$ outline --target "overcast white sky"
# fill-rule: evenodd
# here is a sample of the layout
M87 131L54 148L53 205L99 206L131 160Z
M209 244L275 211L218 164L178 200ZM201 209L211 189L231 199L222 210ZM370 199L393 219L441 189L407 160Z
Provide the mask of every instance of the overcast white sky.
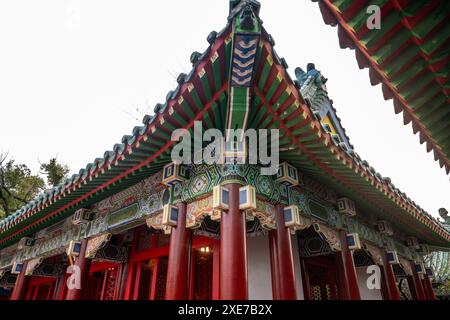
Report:
M155 104L164 101L167 92L176 87L176 76L181 72L189 73L191 66L189 58L192 51L203 52L207 46L206 37L211 30L219 31L225 26L228 10L228 0L101 1L61 0L18 0L0 2L0 151L7 151L19 162L26 163L34 172L38 172L39 163L57 155L59 160L69 166L73 174L119 142L123 134L130 134L133 127L140 124L143 115L137 111L152 112ZM337 29L324 25L317 3L306 0L262 0L261 15L265 27L274 37L278 54L287 60L292 77L296 66L306 67L306 63L313 62L328 80L328 92L356 151L383 175L390 177L395 184L432 215L437 216L437 208L444 207L450 210L450 180L413 133L410 125L404 127L402 116L394 114L392 100L384 102L380 86L371 87L367 69L359 71L353 51L339 49Z

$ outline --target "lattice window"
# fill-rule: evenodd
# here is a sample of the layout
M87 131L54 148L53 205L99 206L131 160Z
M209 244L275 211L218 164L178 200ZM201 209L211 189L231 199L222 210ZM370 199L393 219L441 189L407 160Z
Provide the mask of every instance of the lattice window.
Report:
M322 300L321 290L320 286L313 286L311 287L312 293L311 299L314 300Z
M336 285L331 284L327 284L326 287L327 300L333 300L337 299L338 295L338 290Z
M209 252L204 254L196 251L195 256L195 267L194 290L194 300L208 300L212 299L212 285L213 263L212 254Z
M327 300L332 300L332 289L330 285L328 284L327 283L326 288Z
M104 291L104 295L103 300L115 300L116 287L117 283L118 273L117 269L111 269L113 270L108 270L106 274L106 281Z
M155 296L155 300L164 300L165 298L166 280L167 276L168 258L166 257L160 257L158 260L158 270L156 287Z

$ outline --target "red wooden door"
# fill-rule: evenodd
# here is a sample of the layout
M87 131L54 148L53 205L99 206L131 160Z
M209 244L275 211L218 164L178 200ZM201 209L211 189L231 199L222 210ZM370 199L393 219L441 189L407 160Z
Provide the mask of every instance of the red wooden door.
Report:
M99 300L100 298L102 283L103 277L103 273L99 272L97 272L90 275L89 276L87 283L87 287L85 291L84 292L84 300Z
M114 268L110 268L104 271L103 274L103 280L100 298L100 300L115 300L118 287L118 269L119 268L115 267Z
M308 277L309 285L309 295L312 300L335 300L339 299L338 289L336 275L336 270L334 260L329 259L325 256L320 256L318 257L312 257L306 258L305 264L306 272Z
M193 263L192 265L193 271L191 274L193 277L191 284L192 286L191 299L196 300L212 300L213 284L213 254L209 250L208 246L208 253L200 250L194 250L193 255Z
M147 263L142 262L137 264L134 294L133 299L136 300L150 300L152 291L152 279L153 271L151 265Z
M54 293L56 279L52 278L36 277L31 279L29 285L27 293L25 299L28 300L51 300Z
M164 300L165 298L165 291L167 276L168 260L168 256L163 256L165 257L159 257L157 260L157 271L155 274L154 278L153 293L152 293L154 300Z
M49 295L51 295L52 284L43 284L42 285L38 285L35 290L33 300L49 300Z

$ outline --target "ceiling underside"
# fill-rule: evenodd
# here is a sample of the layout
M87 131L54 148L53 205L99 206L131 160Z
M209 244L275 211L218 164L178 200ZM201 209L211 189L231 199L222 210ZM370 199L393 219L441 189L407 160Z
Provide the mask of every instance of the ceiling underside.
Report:
M393 99L395 113L403 113L404 125L411 123L414 134L419 134L420 143L425 143L427 152L433 151L435 160L450 174L450 105L449 100L450 84L449 80L450 46L450 0L375 0L371 1L361 0L318 0L319 5L325 24L337 26L340 47L355 49L356 60L360 68L369 68L370 81L372 85L382 84L382 92L385 99ZM369 29L367 20L377 13L368 7L375 4L380 10L379 29Z
M145 116L143 126L135 127L131 135L124 136L121 143L114 146L113 151L109 151L62 184L46 192L14 214L0 222L0 248L13 244L23 237L34 233L71 215L76 209L88 206L132 185L161 169L163 165L169 162L171 147L177 142L171 141L171 133L180 127L193 131L194 121L202 121L204 128L215 128L224 129L228 105L228 79L232 45L231 28L228 24L220 33L211 32L207 39L210 45L203 54L195 53L190 57L194 68L188 75L181 73L177 80L179 86L168 94L164 104L157 104L154 116ZM263 30L257 53L257 64L251 89L251 102L249 120L249 128L276 128L281 130L281 158L295 165L305 174L336 190L340 194L354 199L360 209L387 219L400 229L430 244L450 247L450 234L434 219L422 210L404 194L347 150L336 144L312 113L301 97L298 89L287 72L287 63L274 52L272 38Z

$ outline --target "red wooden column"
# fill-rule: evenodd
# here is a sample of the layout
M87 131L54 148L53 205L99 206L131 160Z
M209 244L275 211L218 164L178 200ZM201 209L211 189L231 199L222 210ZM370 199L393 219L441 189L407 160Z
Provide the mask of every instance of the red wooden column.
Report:
M413 280L413 276L411 275L406 277L408 285L409 290L411 294L413 300L419 300L417 293L417 288L416 290L415 284Z
M53 292L52 300L61 300L61 295L63 292L66 285L66 275L67 274L63 273L57 279L54 285L55 285L54 294Z
M351 298L349 286L347 278L347 274L345 266L344 256L343 256L342 252L335 252L336 270L338 276L337 278L339 295L339 299L342 300L351 300ZM310 288L308 288L308 291L310 291Z
M246 239L246 222L244 213L239 208L239 191L240 185L236 183L231 183L226 186L229 191L229 207L228 212L223 212L221 216L220 235L220 293L219 298L222 300L244 300L248 299L247 264Z
M312 300L311 297L311 288L310 284L308 271L306 267L305 259L300 255L300 265L302 281L303 291L304 296L304 300Z
M343 230L340 233L341 246L342 250L340 254L342 258L337 260L343 264L342 268L343 272L344 280L348 288L349 300L361 300L356 271L351 250L348 249L346 234Z
M383 253L383 262L384 264L382 270L383 268L384 279L386 283L386 285L390 300L400 300L400 294L395 280L395 276L393 272L392 265L388 262L385 250Z
M280 278L279 280L280 275L278 262L277 239L277 234L276 230L271 230L269 233L269 241L270 259L271 269L272 291L272 295L274 300L279 300L280 298L279 288Z
M126 281L124 293L124 300L132 300L133 294L132 289L134 286L134 282L136 274L135 275L137 264L133 259L134 256L137 251L138 242L139 240L140 234L147 226L142 226L134 229L133 234L133 240L131 244L129 257L128 261L128 265L126 277Z
M273 299L288 300L297 300L297 294L292 250L291 239L289 229L285 226L284 213L284 209L283 205L279 204L276 207L276 219L277 229L270 232L269 236L269 240L271 256L272 278L273 292L277 294Z
M170 300L187 300L189 297L189 269L190 256L192 245L192 235L191 230L186 228L186 203L180 202L178 205L178 221L176 226L172 227L170 238L169 254L167 276L165 299Z
M27 290L30 277L25 275L26 270L28 261L24 261L22 269L21 271L17 277L16 282L11 295L10 300L23 300L25 299L25 295Z
M427 275L424 275L424 279L422 281L427 295L427 299L430 300L436 300L436 297L432 287L431 280Z
M426 300L426 296L425 293L420 276L419 275L416 271L415 267L415 263L412 261L409 263L411 264L412 272L412 281L414 288L415 286L416 298L418 300Z
M379 266L381 274L380 277L381 291L382 299L385 300L391 300L390 293L388 289L388 285L386 280L386 276L384 270L384 266Z
M85 258L85 254L88 240L83 238L81 241L81 249L78 257L75 258L75 266L79 267L80 275L80 288L78 289L76 288L68 289L66 295L66 300L82 300L83 289L87 287L88 276L91 263L91 259ZM70 279L70 274L69 277Z

